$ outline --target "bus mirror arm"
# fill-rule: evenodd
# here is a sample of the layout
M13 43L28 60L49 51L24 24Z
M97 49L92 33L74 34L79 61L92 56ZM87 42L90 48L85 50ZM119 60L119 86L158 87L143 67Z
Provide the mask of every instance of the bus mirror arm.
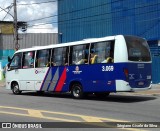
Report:
M8 56L8 57L8 61L10 64L11 60L10 56Z

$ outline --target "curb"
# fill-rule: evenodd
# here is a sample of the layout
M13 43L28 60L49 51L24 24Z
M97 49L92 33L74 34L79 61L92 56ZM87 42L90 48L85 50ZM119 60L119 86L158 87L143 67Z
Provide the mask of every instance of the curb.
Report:
M152 90L153 89L145 91L135 92L117 92L117 94L128 96L160 96L160 90L154 90L156 89Z

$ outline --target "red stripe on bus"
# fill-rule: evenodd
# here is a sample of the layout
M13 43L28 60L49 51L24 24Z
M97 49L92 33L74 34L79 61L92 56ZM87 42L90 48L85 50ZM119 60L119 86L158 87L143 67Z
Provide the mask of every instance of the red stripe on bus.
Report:
M63 71L61 76L56 87L55 91L60 92L61 91L66 79L66 67Z

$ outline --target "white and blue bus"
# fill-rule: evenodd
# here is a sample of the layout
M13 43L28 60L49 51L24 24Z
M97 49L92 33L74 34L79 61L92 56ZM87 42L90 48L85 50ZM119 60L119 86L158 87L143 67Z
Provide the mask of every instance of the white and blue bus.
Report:
M75 42L52 45L23 49L16 51L13 57L9 61L8 68L6 72L6 88L12 90L14 94L19 94L23 91L30 91L45 92L49 91L54 92L70 92L74 98L82 98L84 94L93 93L98 96L106 96L113 92L126 92L143 90L151 88L151 57L149 47L146 40L142 38L136 36L132 36L116 35L118 36L113 36L101 38L87 39L80 41Z

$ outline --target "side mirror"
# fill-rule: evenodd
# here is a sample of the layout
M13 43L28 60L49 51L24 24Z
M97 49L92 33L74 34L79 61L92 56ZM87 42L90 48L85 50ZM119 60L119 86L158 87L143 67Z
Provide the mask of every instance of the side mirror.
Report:
M10 56L8 56L8 57L8 61L10 64L11 60Z

